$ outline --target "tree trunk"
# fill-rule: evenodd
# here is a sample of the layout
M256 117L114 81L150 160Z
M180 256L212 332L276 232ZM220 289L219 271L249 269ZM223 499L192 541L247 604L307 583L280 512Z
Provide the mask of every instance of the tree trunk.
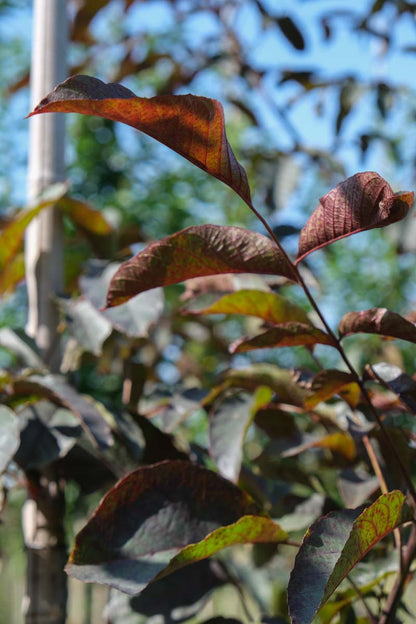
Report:
M27 556L26 594L23 607L26 624L63 624L66 618L67 580L63 570L66 560L66 548L64 528L65 505L63 487L53 474L32 476L29 481L29 497L24 506L22 516L23 532ZM53 296L62 293L63 267L63 248L62 221L58 212L52 208L43 212L28 228L25 247L25 256L29 314L27 328L27 333L34 338L44 360L51 370L59 370L59 354L57 329L58 313ZM67 30L66 0L34 0L33 40L31 74L31 102L33 107L59 82L66 77L66 52ZM50 185L64 179L64 117L56 115L42 115L30 119L29 171L28 199L31 203Z

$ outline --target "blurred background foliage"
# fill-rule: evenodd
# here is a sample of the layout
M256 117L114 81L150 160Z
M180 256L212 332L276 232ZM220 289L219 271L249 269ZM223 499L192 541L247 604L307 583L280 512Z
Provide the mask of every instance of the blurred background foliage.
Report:
M298 232L324 193L345 177L362 169L376 169L395 189L415 187L415 68L416 47L415 4L401 0L353 2L246 0L72 0L67 3L71 19L70 73L87 73L108 81L122 82L139 95L194 93L220 99L224 106L229 141L248 173L257 209L268 218L288 251L295 252ZM87 293L92 283L82 285L81 275L99 275L106 261L120 262L145 243L198 223L232 224L260 229L242 201L231 191L148 138L108 120L74 115L68 119L68 176L71 196L86 201L100 211L114 228L107 238L83 233L68 220L66 224L67 297ZM208 388L227 369L263 362L318 371L308 351L298 348L230 356L228 343L253 330L253 319L237 317L186 317L179 310L201 292L201 283L181 287L168 287L160 310L152 316L155 301L143 302L149 316L140 330L117 326L104 341L93 348L81 340L75 314L63 304L62 333L66 346L63 369L80 392L91 394L108 407L125 405L126 378L132 380L136 395L126 401L144 400L142 408L157 415L163 395L183 401L182 392L190 387ZM347 311L381 306L406 315L414 309L416 294L414 283L415 222L413 213L404 223L343 240L317 253L305 263L305 276L333 328ZM26 156L29 71L31 1L0 2L0 71L2 87L0 98L0 217L3 227L24 202ZM13 579L22 577L23 559L17 526L22 490L13 491L1 532L0 545L3 561L0 608L4 621L19 608ZM374 338L350 338L346 349L359 368L369 361L384 360L414 372L415 358L413 348ZM0 308L0 326L21 329L25 322L25 285L19 285L11 294L4 291ZM175 435L184 448L193 443L195 455L206 445L206 412L197 408L189 420L175 428ZM94 503L83 500L80 483L67 495L72 527ZM296 287L276 282L252 286L275 290L308 308L303 295ZM93 601L104 602L102 589L93 599L90 588L84 589L86 608L85 622L98 621ZM152 421L170 434L177 416L163 412ZM17 367L19 357L0 341L3 366ZM340 364L326 347L317 347L316 352L332 368ZM277 582L271 598L279 615L284 592ZM253 437L245 451L254 457L260 444ZM243 286L215 283L214 292ZM327 465L329 491L334 491L332 468ZM272 461L266 451L262 457L273 475ZM255 556L269 558L259 547ZM298 467L303 476L311 466ZM323 481L327 474L319 464Z

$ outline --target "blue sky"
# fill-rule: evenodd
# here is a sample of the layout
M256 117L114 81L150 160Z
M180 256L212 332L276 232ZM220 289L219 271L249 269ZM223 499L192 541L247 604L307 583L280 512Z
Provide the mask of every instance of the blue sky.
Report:
M322 42L322 30L318 17L333 10L346 8L364 16L372 1L353 0L349 2L330 0L270 0L266 3L274 11L295 16L306 36L307 48L303 53L294 52L289 43L271 28L259 37L261 25L259 13L247 2L243 2L233 16L244 42L247 56L254 64L269 67L277 73L283 69L309 68L318 69L321 78L353 76L359 79L385 80L410 91L415 87L416 54L403 54L400 49L415 45L415 29L409 16L402 19L395 29L393 43L388 54L384 54L381 41L373 40L369 46L369 39L361 33L352 33L349 24L350 17L342 12L333 23L333 36L329 42ZM306 145L330 149L338 103L334 98L332 90L320 97L313 92L291 107L288 115L295 128L304 136ZM28 111L29 94L22 92L13 100L13 108L2 110L3 126L14 129L19 145L20 161L11 172L10 162L7 167L14 179L13 197L18 204L24 202L25 176L23 164L28 122L22 119ZM162 0L137 3L128 15L131 32L164 33L173 25L173 15L168 3ZM22 41L23 51L30 56L31 11L16 10L0 22L0 36L3 41L19 37ZM256 110L265 125L268 147L290 147L291 141L285 128L259 99ZM368 97L364 95L355 114L347 118L344 125L347 137L357 129L365 131L380 128L380 121L371 118L372 107ZM190 21L183 34L190 47L198 48L202 33L209 33L215 36L218 27L211 14L207 13ZM405 94L402 104L397 105L395 115L387 124L387 130L408 132L409 143L414 140L412 128L405 128L406 118ZM277 86L271 78L267 88L283 107L289 95L295 97L300 87L292 82ZM362 168L355 146L347 144L342 151L347 175ZM194 92L211 97L222 97L217 84L209 77L196 80ZM379 149L371 150L365 168L378 170L391 167ZM399 186L415 174L406 167L399 171L390 171ZM375 16L372 25L380 30L388 27L389 15L384 12ZM16 70L2 58L1 70L6 83ZM110 12L113 29L121 10L120 4L115 3ZM93 24L96 31L103 34L105 21L99 19ZM316 114L319 108L323 109L324 115Z

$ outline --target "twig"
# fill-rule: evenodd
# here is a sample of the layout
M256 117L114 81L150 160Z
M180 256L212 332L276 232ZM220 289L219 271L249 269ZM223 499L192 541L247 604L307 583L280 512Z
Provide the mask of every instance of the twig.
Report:
M386 601L379 624L393 624L396 620L395 615L404 591L411 564L415 557L416 553L416 526L414 523L412 526L411 532L403 557L402 569L400 575L398 575Z
M364 608L371 623L372 624L377 624L377 619L369 607L360 589L349 575L346 578L354 590L361 602Z

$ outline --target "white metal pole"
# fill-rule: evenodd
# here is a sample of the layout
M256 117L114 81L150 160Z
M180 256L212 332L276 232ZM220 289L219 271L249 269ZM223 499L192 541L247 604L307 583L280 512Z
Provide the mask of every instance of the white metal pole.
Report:
M29 303L29 311L27 333L33 337L46 360L55 358L57 313L53 300L53 294L62 292L63 264L62 224L59 214L52 208L42 213L28 228L25 249L26 275ZM66 64L67 32L68 26L66 0L34 0L32 57L31 70L31 100L32 108L60 82L66 78ZM64 115L48 114L30 118L29 162L28 171L28 202L34 202L41 192L50 185L64 179Z
M23 506L22 521L27 561L26 592L23 607L25 624L64 624L66 619L67 582L63 569L66 559L66 546L64 524L65 502L63 488L51 469L49 474L27 475L28 480L32 480L32 492ZM35 340L45 361L52 370L59 368L59 356L57 335L58 313L52 295L62 293L63 267L63 248L62 221L58 212L53 207L41 213L28 228L25 243L25 256L29 311L27 331ZM66 76L67 20L66 0L33 0L33 34L31 76L31 102L33 107ZM33 202L49 185L64 179L64 115L48 114L30 118L29 164L28 177L28 201Z

